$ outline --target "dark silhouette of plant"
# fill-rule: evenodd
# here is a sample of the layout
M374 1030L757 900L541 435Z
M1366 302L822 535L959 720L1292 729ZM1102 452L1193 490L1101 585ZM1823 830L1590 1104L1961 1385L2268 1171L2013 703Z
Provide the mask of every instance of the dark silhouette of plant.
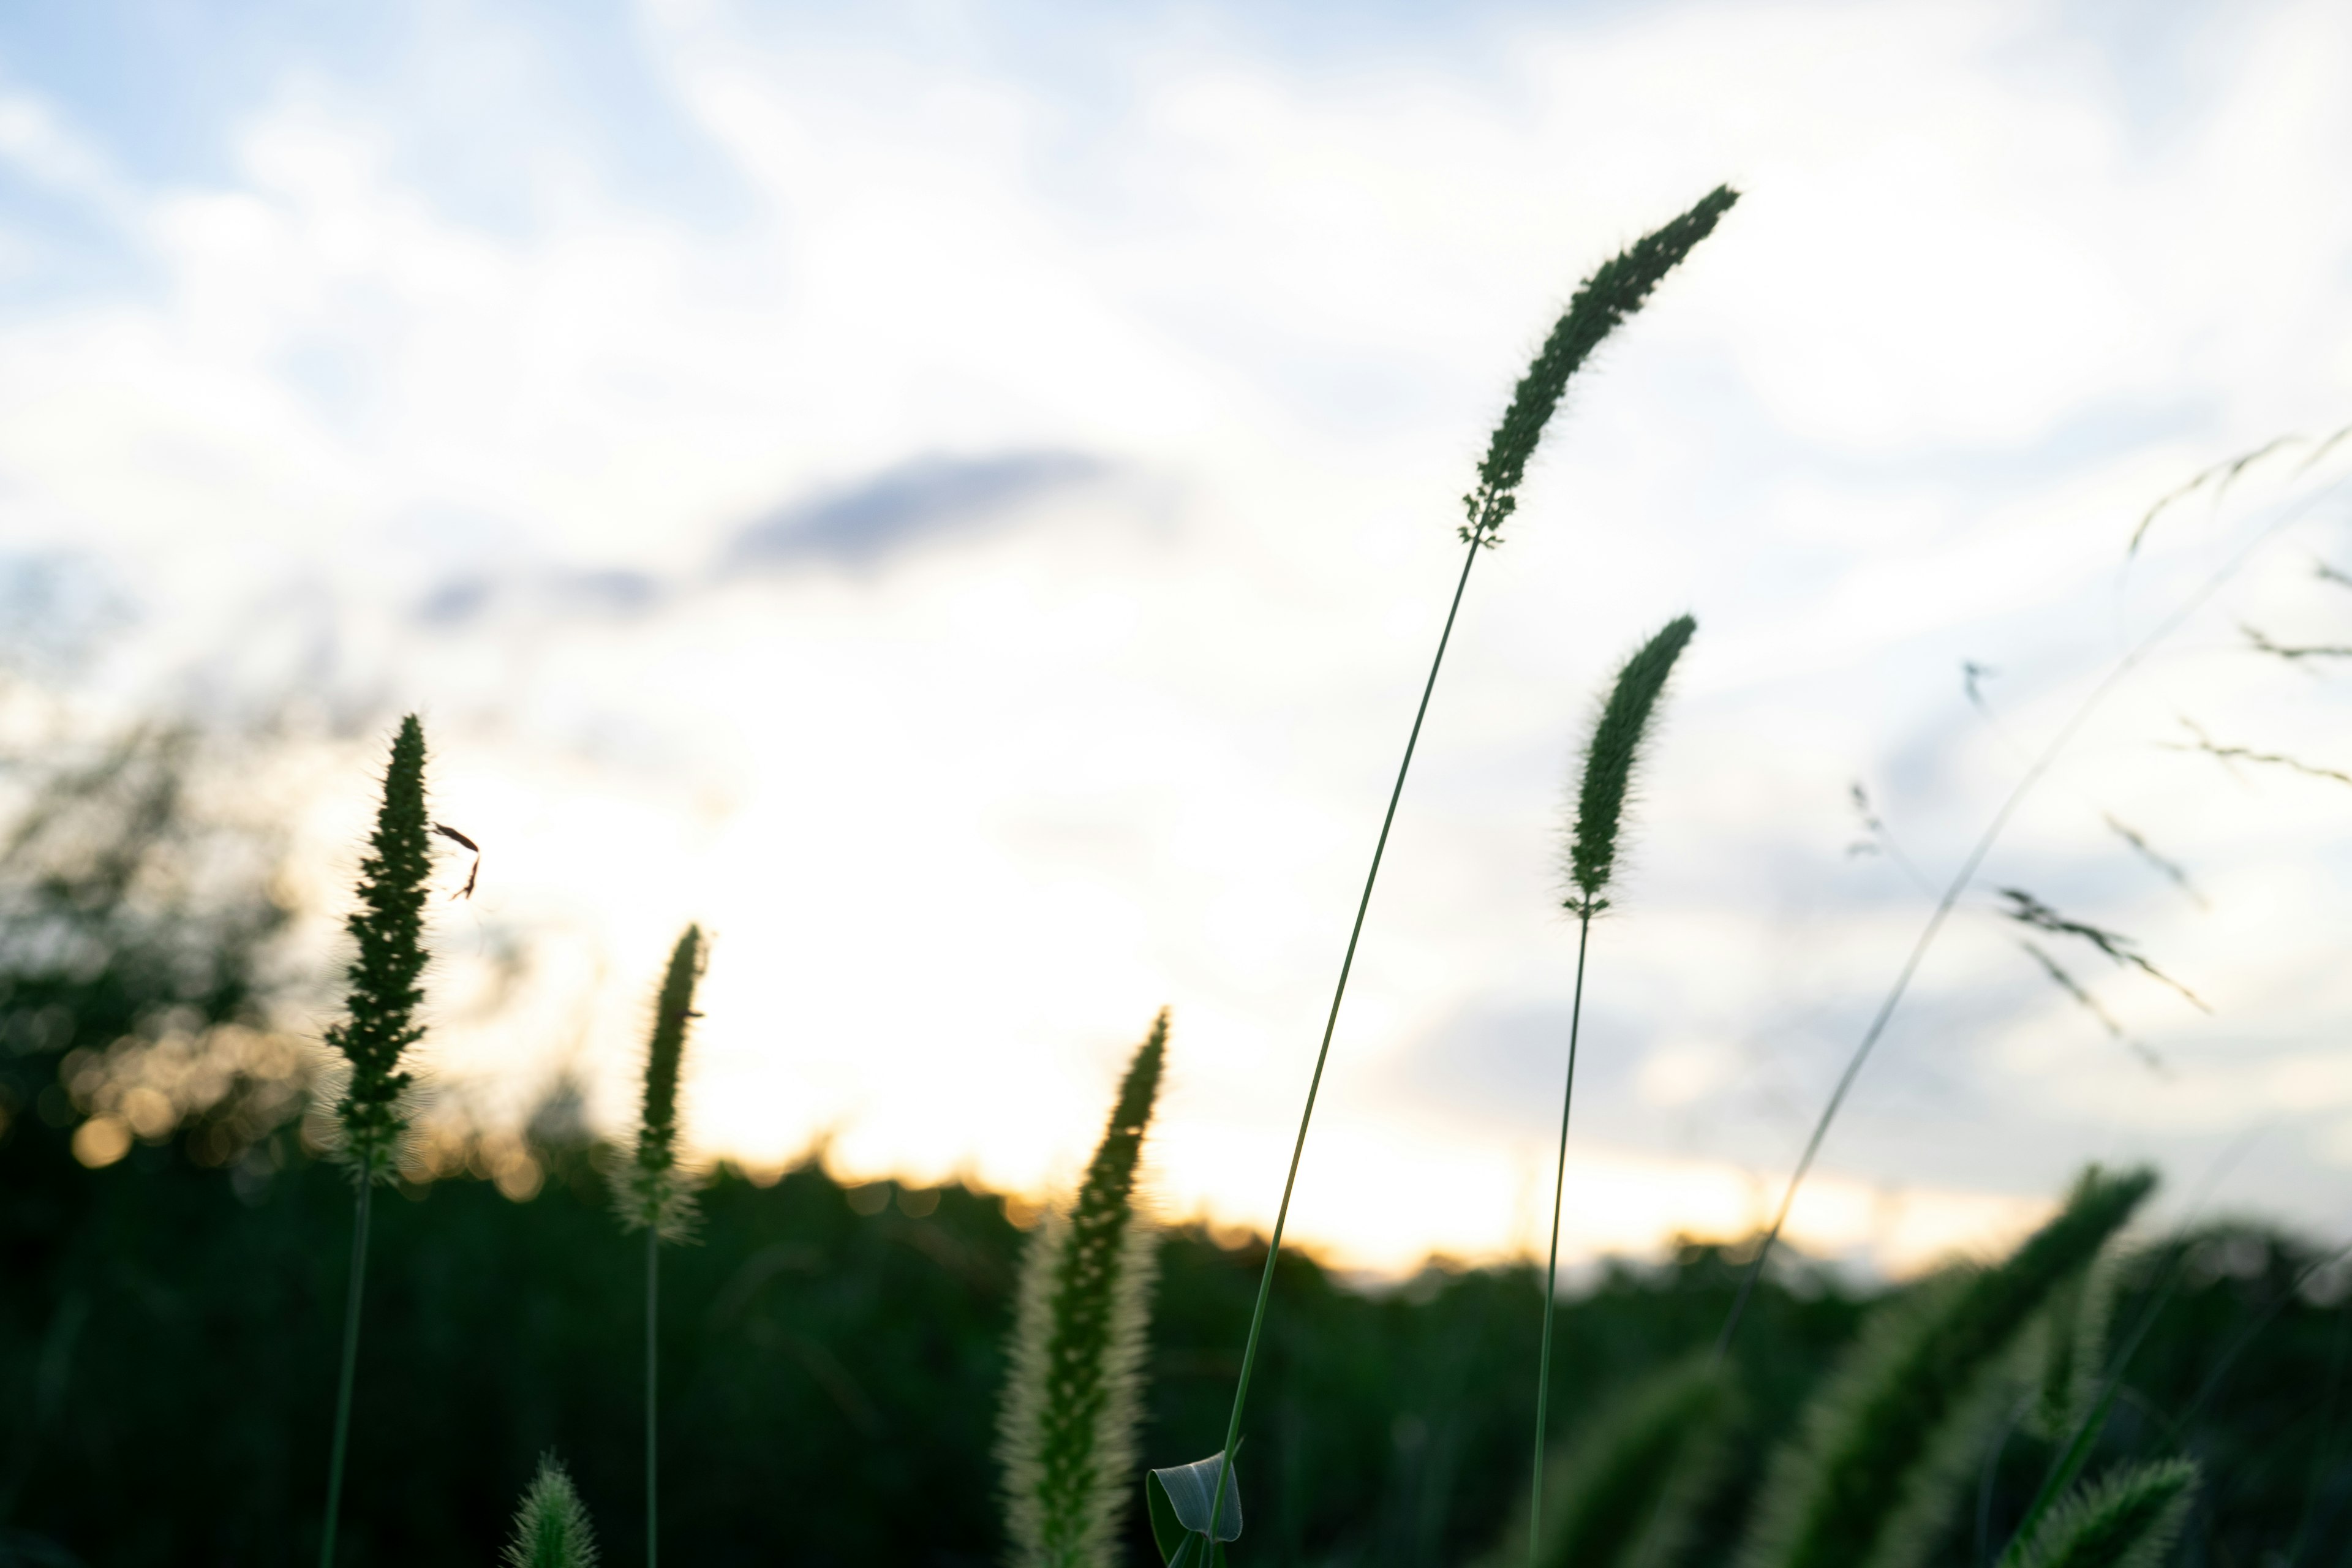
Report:
M1481 551L1497 544L1502 525L1516 509L1518 486L1572 375L1615 328L1642 307L1656 286L1708 235L1738 198L1729 186L1718 186L1677 217L1601 265L1580 288L1520 382L1478 468L1478 487L1464 498L1466 522L1457 531L1467 548L1387 805L1349 934L1307 1094L1242 1358L1225 1439L1219 1454L1221 1478L1228 1471L1237 1444L1299 1164L1360 934L1395 815L1471 571ZM1238 1506L1238 1481L1214 1485L1206 1537L1220 1542L1228 1497Z
M1623 814L1642 746L1669 674L1695 630L1694 619L1685 615L1667 624L1622 666L1585 750L1577 810L1570 830L1567 869L1570 890L1563 904L1579 921L1579 938L1541 1329L1534 1429L1528 1547L1531 1568L1540 1562L1548 1406L1564 1182L1590 931L1594 915L1607 907L1606 893L1614 868Z
M343 1133L342 1155L353 1174L356 1200L344 1338L320 1554L321 1568L331 1568L334 1559L361 1319L372 1193L377 1183L390 1179L395 1142L407 1125L399 1107L412 1079L399 1068L403 1053L424 1034L414 1016L423 995L419 983L427 956L423 942L422 919L430 867L424 779L425 752L421 725L413 713L403 720L394 740L369 854L362 862L358 891L361 907L346 921L358 951L348 971L347 1018L327 1030L327 1041L349 1061L352 1075L335 1110Z
M703 941L698 926L689 925L675 944L658 998L645 1067L640 1125L635 1148L617 1186L624 1226L646 1230L645 1419L645 1473L648 1568L657 1563L658 1258L661 1241L686 1236L693 1217L693 1196L678 1166L677 1095L688 1023L694 1016L694 992L703 963Z

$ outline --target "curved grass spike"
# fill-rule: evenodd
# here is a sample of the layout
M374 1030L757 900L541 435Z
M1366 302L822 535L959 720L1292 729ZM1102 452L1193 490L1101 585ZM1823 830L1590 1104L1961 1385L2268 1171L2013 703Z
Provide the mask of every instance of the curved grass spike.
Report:
M2156 1178L2146 1171L2111 1177L2092 1170L2080 1181L2059 1215L2001 1264L1948 1275L1879 1317L1810 1409L1800 1435L1777 1456L1767 1474L1759 1519L1740 1556L1741 1568L1914 1568L1934 1546L1981 1441L2001 1417L2005 1369L2027 1325L2067 1282L2081 1274L2152 1190Z
M1034 1235L1024 1258L1000 1436L1013 1563L1019 1568L1108 1568L1119 1560L1116 1534L1127 1477L1137 1458L1136 1431L1141 1415L1139 1370L1146 1345L1153 1263L1153 1230L1135 1214L1134 1193L1141 1147L1161 1079L1170 1021L1164 1008L1129 1063L1106 1129L1074 1204L1066 1213L1051 1215Z
M1642 744L1669 674L1695 630L1695 620L1686 615L1671 621L1629 658L1619 673L1586 749L1576 817L1570 834L1568 872L1571 891L1564 905L1580 919L1577 960L1538 1360L1530 1500L1529 1562L1535 1565L1540 1547L1550 1363L1565 1171L1589 936L1593 916L1606 906L1605 891L1613 869L1623 812Z
M1469 521L1461 531L1465 542L1496 542L1502 523L1516 508L1516 491L1570 379L1611 332L1642 307L1655 286L1705 238L1738 198L1727 184L1711 191L1692 208L1604 263L1580 286L1521 381L1478 468L1479 488L1464 500Z
M1516 508L1516 491L1570 378L1612 331L1642 307L1656 285L1706 237L1738 197L1728 186L1718 186L1687 211L1601 266L1580 288L1517 387L1478 470L1479 487L1464 499L1467 521L1457 532L1467 548L1371 856L1316 1059L1245 1342L1228 1429L1218 1457L1220 1476L1230 1474L1299 1163L1353 960L1402 790L1470 574L1481 549L1499 543L1499 528ZM1219 1484L1212 1508L1210 1536L1219 1541L1227 1496L1238 1496L1237 1476L1233 1485Z
M2001 1568L2155 1568L2177 1537L2198 1480L2198 1466L2183 1459L2167 1462L2124 1467L2094 1486L2080 1489L2054 1511L2031 1542L2013 1542L2001 1559Z
M1698 1509L1721 1472L1735 1402L1727 1375L1701 1358L1688 1358L1636 1383L1612 1399L1592 1417L1589 1431L1551 1459L1544 1477L1546 1525L1529 1510L1529 1551L1512 1542L1488 1559L1489 1568L1504 1568L1523 1559L1540 1568L1634 1568L1643 1564L1671 1564L1690 1539Z
M690 1189L677 1166L677 1094L688 1022L694 1017L694 991L703 967L704 943L698 926L689 925L674 946L657 1003L646 1063L640 1127L635 1150L624 1173L618 1197L625 1227L646 1230L646 1568L655 1568L657 1559L658 1248L664 1239L681 1239L690 1225L693 1212Z
M342 1351L320 1562L326 1568L334 1563L360 1325L373 1187L391 1175L394 1148L406 1125L399 1103L412 1079L399 1068L402 1056L424 1033L415 1021L426 955L421 934L430 859L424 778L425 750L420 722L413 713L404 718L394 737L369 853L361 862L357 910L345 922L357 948L348 975L347 1017L326 1030L326 1041L349 1060L352 1077L335 1110L344 1136L341 1156L353 1172L356 1197Z
M588 1517L571 1480L552 1454L542 1456L536 1474L517 1511L512 1537L504 1553L504 1568L595 1568L597 1554Z

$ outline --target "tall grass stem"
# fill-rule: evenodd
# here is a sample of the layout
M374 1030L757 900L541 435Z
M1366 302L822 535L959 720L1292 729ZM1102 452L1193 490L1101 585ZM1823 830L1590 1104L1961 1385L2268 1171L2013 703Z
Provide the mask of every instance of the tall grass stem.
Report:
M1580 1005L1591 915L1589 910L1580 918L1577 968L1573 992L1570 1034L1548 1261L1537 1394L1529 1527L1529 1562L1532 1568L1541 1562L1541 1513L1544 1489L1549 1390L1556 1299L1557 1268L1564 1193L1565 1153L1568 1144L1580 1019Z
M646 1226L646 1397L645 1463L646 1508L646 1568L657 1568L657 1378L658 1268L659 1228Z
M356 1199L354 1227L348 1278L346 1314L331 1456L331 1468L320 1559L321 1568L332 1568L336 1547L341 1494L345 1466L362 1314L366 1255L369 1235L373 1184L364 1174Z
M1228 1428L1221 1452L1220 1477L1230 1474L1290 1205L1311 1119L1349 977L1404 784L1471 572L1486 540L1484 531L1474 529L1388 803L1349 939L1322 1037L1253 1310ZM1213 1542L1222 1521L1228 1487L1219 1486L1211 1515L1210 1537Z

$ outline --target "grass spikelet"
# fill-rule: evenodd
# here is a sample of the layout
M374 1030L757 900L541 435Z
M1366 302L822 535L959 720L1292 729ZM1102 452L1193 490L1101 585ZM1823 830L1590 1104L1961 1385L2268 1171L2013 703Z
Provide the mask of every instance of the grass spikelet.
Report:
M2154 1176L2145 1172L2110 1177L2093 1170L2078 1184L2062 1212L2003 1263L1953 1272L1879 1317L1810 1410L1801 1435L1777 1457L1767 1477L1759 1519L1741 1557L1742 1568L1912 1568L1932 1549L1956 1502L1960 1481L2000 1414L2005 1388L2000 1373L2027 1324L2070 1279L2077 1278L2154 1187Z
M2095 1262L2055 1291L2047 1313L2040 1384L2026 1420L2027 1429L2047 1441L2061 1442L2088 1415L2097 1396L2099 1369L2104 1361L2116 1289L2116 1274L2108 1258Z
M1589 1430L1547 1465L1541 1537L1530 1551L1517 1542L1489 1560L1493 1568L1524 1560L1540 1568L1618 1568L1672 1563L1692 1533L1696 1510L1720 1470L1735 1401L1726 1374L1700 1359L1688 1359L1638 1382L1606 1404L1591 1420Z
M675 943L659 995L645 1065L640 1127L635 1152L618 1195L625 1225L631 1229L650 1228L664 1239L681 1239L692 1223L691 1192L678 1170L677 1097L685 1043L704 956L703 939L698 926L689 925Z
M2001 1560L2003 1568L2151 1568L2163 1557L2178 1535L2198 1479L2198 1466L2183 1459L2167 1462L2124 1467L2092 1487L2081 1489L2055 1510L2030 1544L2013 1543Z
M424 778L425 750L420 723L414 714L404 717L394 742L369 853L360 864L359 908L346 921L358 951L350 967L346 1018L327 1029L326 1038L351 1064L351 1079L335 1110L343 1133L342 1156L354 1173L356 1194L345 1324L320 1561L322 1568L334 1562L363 1292L372 1194L376 1183L390 1178L396 1142L406 1125L399 1106L412 1079L399 1068L404 1051L423 1036L414 1016L423 995L419 983L427 957L421 932L430 866Z
M1695 630L1694 619L1685 615L1667 624L1622 668L1586 749L1577 815L1570 832L1570 882L1574 890L1565 905L1579 917L1579 939L1540 1335L1531 1468L1528 1548L1531 1566L1544 1538L1541 1518L1548 1486L1545 1479L1551 1350L1557 1289L1557 1267L1586 962L1592 918L1606 903L1602 896L1612 870L1623 810L1641 746L1668 675Z
M635 1151L623 1174L617 1196L625 1226L646 1230L646 1568L656 1568L657 1561L658 1258L661 1241L683 1237L691 1221L692 1199L677 1161L677 1096L688 1026L694 1016L694 992L702 970L705 945L698 925L689 925L675 943L658 998L645 1069L640 1128Z
M542 1457L537 1472L518 1510L511 1539L504 1554L505 1568L595 1568L597 1556L588 1516L566 1471L551 1454Z
M1048 1217L1033 1237L1024 1260L1000 1435L1013 1561L1020 1568L1107 1568L1117 1560L1117 1526L1134 1464L1153 1258L1151 1229L1135 1213L1134 1192L1140 1152L1162 1074L1169 1019L1163 1008L1127 1069L1115 1107L1073 1205Z
M1596 912L1606 905L1602 895L1612 876L1624 805L1642 746L1667 678L1696 628L1693 618L1685 615L1668 623L1623 665L1586 750L1570 854L1569 879L1577 894L1568 904L1574 912Z
M423 914L431 867L424 783L425 744L420 723L414 714L403 719L394 742L369 854L362 862L358 895L361 906L345 922L358 950L350 968L346 1019L328 1027L325 1039L351 1063L351 1079L335 1110L345 1138L342 1155L362 1183L388 1179L396 1142L406 1125L399 1103L412 1079L398 1068L403 1053L423 1035L415 1020L426 954L422 939Z
M1570 379L1617 325L1640 310L1656 285L1704 239L1738 198L1729 186L1717 186L1687 211L1602 264L1580 286L1522 379L1478 468L1479 487L1464 500L1468 521L1460 531L1465 542L1493 543L1516 505L1516 491Z
M1728 187L1719 187L1683 215L1599 268L1579 290L1521 381L1478 468L1479 486L1464 499L1468 521L1457 532L1467 547L1394 781L1352 922L1314 1065L1241 1359L1228 1427L1212 1472L1217 1479L1203 1541L1220 1542L1227 1498L1239 1490L1233 1460L1241 1435L1247 1397L1296 1183L1338 1019L1390 834L1471 572L1482 550L1497 543L1499 528L1516 507L1516 490L1571 376L1610 331L1645 301L1652 289L1712 228L1738 197Z

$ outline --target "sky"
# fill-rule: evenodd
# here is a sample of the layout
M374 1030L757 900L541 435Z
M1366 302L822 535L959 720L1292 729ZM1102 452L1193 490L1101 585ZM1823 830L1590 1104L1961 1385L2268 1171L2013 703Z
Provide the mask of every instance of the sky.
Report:
M1628 651L1676 613L1698 619L1642 777L1621 888L1592 935L1564 1209L1571 1258L1755 1227L1945 884L2043 748L2067 735L1961 896L1825 1145L1791 1229L1814 1252L1898 1272L2016 1236L2089 1160L2160 1164L2169 1216L2248 1211L2331 1232L2352 1199L2352 786L2342 659L2263 651L2352 644L2352 447L2321 442L2352 419L2352 209L2335 198L2352 128L2352 16L2332 4L1139 5L201 4L129 0L0 13L0 585L11 712L68 713L88 733L159 710L275 726L251 763L323 959L392 723L424 715L436 811L486 847L476 896L440 903L428 1067L445 1103L512 1119L568 1074L619 1130L659 963L688 920L714 937L686 1109L697 1149L770 1171L814 1149L848 1179L965 1180L1048 1196L1081 1168L1124 1060L1163 1005L1174 1021L1150 1176L1160 1213L1234 1227L1270 1222L1365 866L1459 563L1459 500L1516 378L1582 275L1724 181L1740 204L1570 390L1500 545L1475 567L1370 910L1300 1176L1292 1234L1339 1265L1379 1273L1541 1246L1575 971L1559 870L1569 781L1600 694ZM2128 940L2150 969L2004 917L2011 889ZM2305 437L2158 510L2177 486L2280 437Z

